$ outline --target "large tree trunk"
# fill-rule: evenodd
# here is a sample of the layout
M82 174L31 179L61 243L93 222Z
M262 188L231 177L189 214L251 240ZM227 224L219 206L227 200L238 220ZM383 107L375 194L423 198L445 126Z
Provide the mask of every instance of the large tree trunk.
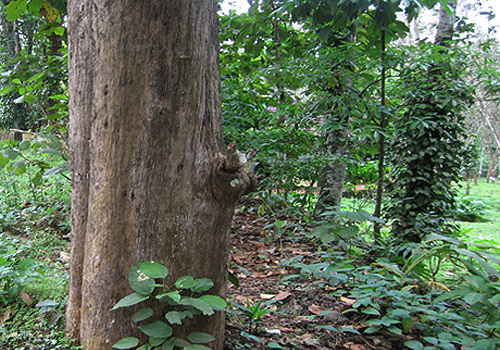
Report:
M172 280L184 275L210 278L216 282L212 294L224 295L226 286L228 245L228 233L235 203L253 182L246 174L239 171L239 164L227 162L223 145L219 87L217 0L171 0L167 1L133 0L98 1L92 0L69 0L70 147L73 182L72 225L72 249L69 296L67 310L67 329L69 337L76 338L88 350L110 349L113 343L125 336L137 335L131 320L132 312L126 308L111 311L111 307L121 298L131 292L127 282L128 270L139 260L154 260L168 266ZM196 318L189 329L214 334L218 339L209 346L221 350L223 341L224 314L218 313L209 320ZM189 330L179 328L181 337Z

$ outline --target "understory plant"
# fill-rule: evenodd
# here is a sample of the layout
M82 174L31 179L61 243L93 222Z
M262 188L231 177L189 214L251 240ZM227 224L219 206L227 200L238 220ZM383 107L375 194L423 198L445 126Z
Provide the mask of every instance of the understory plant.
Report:
M200 278L196 279L191 276L184 276L177 279L173 286L166 285L165 280L169 272L167 268L159 263L151 261L140 261L137 266L132 266L129 275L129 285L135 291L120 300L112 309L133 306L150 300L158 300L162 306L160 310L155 310L147 306L141 308L133 315L133 320L139 330L149 337L149 341L139 346L139 339L135 337L126 337L115 343L112 347L116 349L165 350L171 350L176 347L188 350L207 350L212 348L202 344L210 343L216 339L212 335L202 332L193 332L188 335L187 340L175 336L174 329L176 325L182 325L185 320L201 314L208 316L212 315L217 311L225 310L227 305L224 299L216 295L202 294L210 290L214 285L213 280L206 278ZM152 319L150 318L159 311L163 314L166 321L158 320L143 322ZM163 283L157 283L156 279L161 279Z
M317 260L312 263L300 256L281 263L297 270L298 274L286 276L283 284L295 278L307 279L322 288L333 290L332 294L351 302L344 309L343 314L356 323L354 331L367 334L393 334L396 339L402 339L400 348L413 349L496 349L500 344L500 259L497 255L498 247L483 244L466 242L456 238L435 234L425 237L422 243L402 243L393 237L378 237L375 241L369 230L363 234L364 220L369 219L368 214L350 213L332 220L332 215L326 224L313 230L311 235L321 241L321 248L316 254ZM324 324L324 328L339 331L334 324Z
M28 283L39 277L43 272L38 263L29 258L25 258L27 248L20 244L19 240L0 233L0 307L11 304L19 295L24 286Z

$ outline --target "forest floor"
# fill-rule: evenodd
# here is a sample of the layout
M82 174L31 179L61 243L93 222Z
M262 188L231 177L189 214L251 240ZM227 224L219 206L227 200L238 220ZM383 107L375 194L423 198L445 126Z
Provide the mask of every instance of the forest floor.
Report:
M356 334L358 329L367 327L349 318L343 311L348 310L355 300L331 295L334 288L322 286L315 281L301 278L289 279L285 277L298 274L298 270L284 266L283 262L301 256L305 257L305 262L314 263L314 255L315 249L311 242L301 242L300 238L287 236L273 237L273 225L276 220L294 220L289 217L260 217L252 213L238 211L234 218L231 242L230 272L238 278L239 286L229 283L228 300L232 306L233 312L229 312L226 324L226 334L225 349L345 349L352 350L385 349L404 349L403 343L411 338L402 335L398 336L389 332L385 335L364 335L361 330ZM257 312L266 311L260 320L256 320Z

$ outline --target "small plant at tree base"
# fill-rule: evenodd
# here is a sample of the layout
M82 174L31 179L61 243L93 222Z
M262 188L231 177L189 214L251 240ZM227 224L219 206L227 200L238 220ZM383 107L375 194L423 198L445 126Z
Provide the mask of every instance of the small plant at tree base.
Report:
M261 317L273 311L266 305L262 305L262 300L260 300L254 305L251 304L249 299L247 299L246 307L237 303L234 303L235 306L239 308L248 319L249 323L249 333L253 333L256 325L261 322Z
M172 325L182 325L184 319L193 317L200 314L208 316L213 315L215 311L220 311L225 309L227 305L225 300L215 295L204 294L200 296L196 296L211 289L214 284L212 280L207 278L194 279L191 275L180 277L172 287L168 286L164 283L158 285L155 279L165 279L168 274L168 269L160 263L149 261L141 261L137 266L133 266L129 274L129 285L135 292L128 295L121 299L112 309L132 306L150 299L156 299L169 308L164 316L167 322L156 320L150 323L137 326L143 333L150 337L148 342L138 347L139 339L132 337L126 337L115 343L112 347L116 349L160 350L171 350L175 347L190 350L207 350L212 348L202 345L215 340L212 335L202 332L193 332L188 335L188 340L183 339L173 336L174 331ZM148 319L155 313L151 307L143 307L134 314L133 321L137 323Z

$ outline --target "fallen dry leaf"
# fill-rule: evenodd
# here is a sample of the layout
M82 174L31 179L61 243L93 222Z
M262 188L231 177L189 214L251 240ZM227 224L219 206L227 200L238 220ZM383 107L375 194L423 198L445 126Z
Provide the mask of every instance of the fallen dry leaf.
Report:
M350 306L351 306L357 301L354 299L352 299L344 297L340 297L341 302Z
M61 252L60 255L60 261L64 263L69 262L71 258L70 254L66 252Z
M248 297L239 295L235 297L236 300L244 304L245 306L248 299Z
M349 343L344 344L345 347L350 350L366 350L366 347L360 344L356 344L351 342Z
M318 340L318 339L313 338L311 334L305 333L307 334L305 334L299 337L301 338L303 343L308 346L320 346L321 344Z
M27 293L22 290L19 293L19 294L24 303L29 306L33 303L31 296L27 294Z
M10 308L6 310L3 315L0 316L0 326L2 326L6 321L10 319L10 317L14 312L15 311L14 308Z
M290 292L284 291L279 293L275 296L275 300L280 301L284 300L293 294Z
M330 309L315 305L316 304L313 304L309 306L308 309L310 312L316 315L320 315L322 312L331 311Z
M276 296L273 294L266 294L262 293L261 295L260 293L260 298L264 300L270 300L274 298Z

